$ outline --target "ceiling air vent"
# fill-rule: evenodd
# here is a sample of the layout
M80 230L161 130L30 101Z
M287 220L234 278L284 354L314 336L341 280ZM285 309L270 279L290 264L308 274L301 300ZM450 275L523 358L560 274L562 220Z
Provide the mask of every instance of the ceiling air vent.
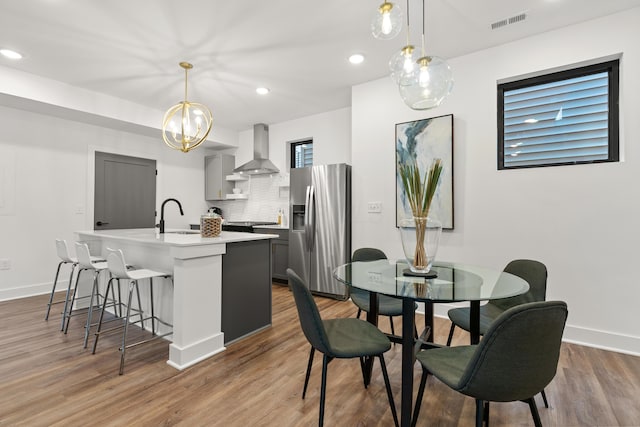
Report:
M520 13L520 14L500 20L491 24L491 29L494 30L512 24L523 21L526 19L526 12L525 12Z

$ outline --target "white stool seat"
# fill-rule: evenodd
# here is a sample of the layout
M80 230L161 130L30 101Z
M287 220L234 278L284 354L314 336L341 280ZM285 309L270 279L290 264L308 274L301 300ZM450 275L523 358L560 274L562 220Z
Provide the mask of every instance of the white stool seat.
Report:
M172 275L169 273L157 271L146 269L136 269L134 270L127 271L127 278L131 280L140 280L152 278L157 277L167 277ZM123 278L122 276L118 278Z

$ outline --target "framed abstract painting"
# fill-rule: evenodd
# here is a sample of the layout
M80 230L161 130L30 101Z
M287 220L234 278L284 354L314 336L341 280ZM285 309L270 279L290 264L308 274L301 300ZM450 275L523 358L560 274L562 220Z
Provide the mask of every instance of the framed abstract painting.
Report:
M443 167L438 187L433 199L429 216L437 219L442 222L442 228L451 230L454 228L453 189L453 114L396 124L395 132L396 142L396 165L412 163L415 158L422 175L427 172L433 159L441 158ZM396 166L396 226L399 226L400 220L412 217L411 209L406 199L404 189Z

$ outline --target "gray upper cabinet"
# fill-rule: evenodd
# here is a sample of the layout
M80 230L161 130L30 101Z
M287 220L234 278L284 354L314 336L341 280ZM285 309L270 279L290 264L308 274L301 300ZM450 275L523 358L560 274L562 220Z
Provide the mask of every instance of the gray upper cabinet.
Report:
M226 176L232 174L235 167L235 159L234 155L220 154L205 156L205 199L210 201L219 200L225 200L227 194L232 193L233 183L226 180Z

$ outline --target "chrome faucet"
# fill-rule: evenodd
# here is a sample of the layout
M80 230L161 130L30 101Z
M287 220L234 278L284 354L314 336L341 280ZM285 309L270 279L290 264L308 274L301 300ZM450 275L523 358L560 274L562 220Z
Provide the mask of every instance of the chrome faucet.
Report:
M164 213L165 204L170 201L176 202L179 208L180 212L182 216L184 215L182 207L180 203L177 199L173 198L169 198L165 200L164 200L161 206L161 216L159 224L159 232L164 234L165 230Z

